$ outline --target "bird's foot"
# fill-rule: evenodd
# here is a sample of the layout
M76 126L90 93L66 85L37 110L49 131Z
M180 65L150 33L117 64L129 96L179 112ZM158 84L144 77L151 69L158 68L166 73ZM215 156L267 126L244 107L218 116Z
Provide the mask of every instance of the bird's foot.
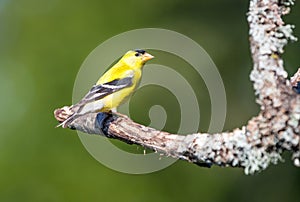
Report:
M119 113L120 112L116 112L112 113L120 117L125 118L129 118L127 115Z

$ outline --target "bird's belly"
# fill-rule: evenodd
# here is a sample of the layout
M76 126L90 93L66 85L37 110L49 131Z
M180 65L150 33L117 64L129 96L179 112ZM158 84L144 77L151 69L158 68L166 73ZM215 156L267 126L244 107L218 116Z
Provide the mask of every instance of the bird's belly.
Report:
M119 106L119 105L123 103L128 99L132 92L134 87L130 87L132 88L127 88L120 91L107 96L103 99L104 103L105 103L102 111L109 111L113 108L115 108Z

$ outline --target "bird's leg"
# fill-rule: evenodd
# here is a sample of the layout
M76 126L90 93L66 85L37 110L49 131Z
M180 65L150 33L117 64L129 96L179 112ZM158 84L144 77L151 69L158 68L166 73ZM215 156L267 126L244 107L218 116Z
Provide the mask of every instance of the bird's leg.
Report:
M116 108L112 108L110 111L113 113L117 113L117 108L115 107Z
M117 112L117 108L112 108L110 112L111 113L115 114L120 117L127 118L128 118L128 116Z

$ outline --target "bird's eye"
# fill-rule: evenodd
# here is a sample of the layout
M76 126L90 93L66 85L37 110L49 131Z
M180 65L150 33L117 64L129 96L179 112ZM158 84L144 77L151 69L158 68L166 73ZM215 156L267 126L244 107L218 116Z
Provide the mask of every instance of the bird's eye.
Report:
M136 53L135 55L136 57L140 56L140 53Z

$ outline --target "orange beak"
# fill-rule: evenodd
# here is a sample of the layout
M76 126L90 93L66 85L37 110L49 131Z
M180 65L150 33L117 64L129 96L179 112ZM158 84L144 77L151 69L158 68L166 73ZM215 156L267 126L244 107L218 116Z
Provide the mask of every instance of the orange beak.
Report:
M142 59L143 62L146 62L154 58L154 56L152 56L152 55L148 53L144 53Z

